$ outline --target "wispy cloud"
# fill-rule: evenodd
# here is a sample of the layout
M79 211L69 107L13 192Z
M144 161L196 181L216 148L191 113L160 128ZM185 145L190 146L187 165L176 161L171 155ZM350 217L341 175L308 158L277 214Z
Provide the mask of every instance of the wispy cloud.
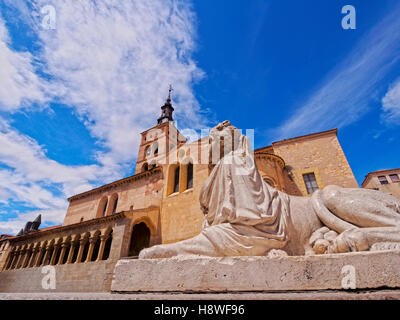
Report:
M400 124L400 77L390 88L382 100L382 108L384 112L382 115L382 119L387 123Z
M369 104L374 97L376 87L393 65L399 61L400 55L400 5L396 5L383 20L372 28L355 46L346 59L330 72L318 88L303 105L294 111L292 115L281 125L272 131L275 138L282 138L337 127L342 127L356 121L369 110Z
M53 83L54 89L63 102L76 109L77 113L87 120L86 125L92 135L101 141L109 152L98 154L98 161L107 166L126 164L134 158L139 141L139 132L154 125L170 83L174 85L174 102L182 120L193 125L200 125L205 122L198 113L199 107L192 90L193 83L203 75L189 56L195 47L193 22L194 16L186 2L169 0L133 1L60 1L53 1L57 14L57 28L53 33L43 29L38 34L43 44L43 60L47 67L47 72L54 77ZM47 2L38 0L39 5Z
M45 81L40 78L35 72L34 59L30 52L16 52L9 48L11 40L7 29L4 22L0 14L0 110L5 111L14 111L23 107L29 106L33 103L45 103L47 99Z
M51 102L60 102L74 110L103 151L96 153L97 164L89 166L67 166L48 158L45 148L28 136L22 134L5 121L0 119L0 202L2 210L0 214L0 232L17 232L28 218L42 211L45 222L61 223L66 209L66 197L89 189L131 171L136 157L141 131L154 125L170 83L174 86L174 104L179 114L178 119L181 124L193 127L201 127L206 121L200 112L198 103L193 94L192 85L204 75L191 58L195 45L195 17L188 1L173 0L125 1L105 0L101 1L55 0L50 3L56 8L57 25L56 30L45 30L40 27L40 8L49 1L32 0L29 7L16 5L12 1L6 0L7 4L19 11L21 22L28 24L36 35L39 49L34 52L18 52L12 49L11 41L4 23L0 18L0 108L9 112L21 110L28 112L35 107L51 106ZM14 202L20 202L32 210L17 213L17 217L7 218Z

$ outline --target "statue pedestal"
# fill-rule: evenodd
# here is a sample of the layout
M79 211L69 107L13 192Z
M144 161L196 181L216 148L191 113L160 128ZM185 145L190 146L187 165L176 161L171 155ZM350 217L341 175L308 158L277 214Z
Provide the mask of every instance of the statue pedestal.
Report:
M393 251L361 252L313 256L281 257L276 258L260 257L239 257L219 258L197 257L178 257L167 259L151 259L147 260L129 259L121 259L116 265L111 289L115 292L243 292L321 290L338 290L352 288L358 289L389 288L400 288L400 250Z

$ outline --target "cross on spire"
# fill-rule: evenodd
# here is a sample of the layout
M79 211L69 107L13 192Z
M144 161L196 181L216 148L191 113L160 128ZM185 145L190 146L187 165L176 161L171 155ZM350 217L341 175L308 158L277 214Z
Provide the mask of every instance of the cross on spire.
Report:
M169 100L170 102L171 98L171 92L174 90L171 84L169 86L169 92L167 100Z

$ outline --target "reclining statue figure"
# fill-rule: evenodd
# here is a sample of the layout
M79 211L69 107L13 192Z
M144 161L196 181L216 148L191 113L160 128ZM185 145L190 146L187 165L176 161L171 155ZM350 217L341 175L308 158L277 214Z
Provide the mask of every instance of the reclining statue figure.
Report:
M142 250L139 255L139 259L166 258L182 255L197 255L217 257L232 256L265 256L273 249L283 250L288 255L300 255L334 253L342 253L369 250L375 243L393 243L400 242L400 199L374 190L344 188L336 186L328 186L322 190L318 190L310 197L290 196L275 189L263 181L257 169L248 139L236 128L230 125L229 121L225 121L210 131L210 154L220 149L223 155L213 169L203 186L200 195L200 206L205 216L204 223L200 234L190 239L171 244L158 245Z

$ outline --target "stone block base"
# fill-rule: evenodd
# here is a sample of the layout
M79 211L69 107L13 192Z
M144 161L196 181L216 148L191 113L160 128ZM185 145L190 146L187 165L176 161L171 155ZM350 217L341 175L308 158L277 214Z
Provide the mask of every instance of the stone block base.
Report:
M265 257L239 257L219 258L197 257L180 257L168 259L151 259L147 260L127 259L119 260L115 267L111 290L115 292L265 292L316 290L369 289L386 288L400 288L400 251L360 252L355 253L312 256L282 257L273 258Z

